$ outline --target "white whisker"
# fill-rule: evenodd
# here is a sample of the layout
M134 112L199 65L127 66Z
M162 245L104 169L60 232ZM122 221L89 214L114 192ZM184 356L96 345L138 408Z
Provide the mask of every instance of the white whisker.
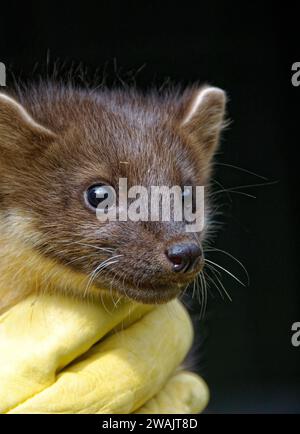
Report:
M238 259L228 252L224 250L213 247L214 248L207 248L204 250L209 252L212 251L212 252L214 251L222 253L226 255L232 259L241 266L241 267L244 271L247 278L247 283L249 286L250 280L249 274L246 268L241 261L238 260Z
M227 270L227 269L212 261L207 259L208 258L205 258L205 262L207 262L217 267L222 270L229 275L243 286L245 287L245 284L232 273Z

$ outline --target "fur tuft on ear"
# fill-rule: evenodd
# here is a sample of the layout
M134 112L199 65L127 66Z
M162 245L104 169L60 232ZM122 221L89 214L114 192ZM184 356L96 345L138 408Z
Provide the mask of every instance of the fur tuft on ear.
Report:
M10 153L11 152L17 151L18 153L23 151L27 152L35 149L37 145L39 146L43 143L51 141L55 138L55 134L35 121L25 109L24 107L11 97L0 92L0 152Z
M209 163L215 152L218 144L220 133L224 124L224 120L226 100L226 96L224 91L216 87L205 87L195 91L194 91L185 108L181 127L185 132L197 146L201 147L201 150L204 154L205 159Z

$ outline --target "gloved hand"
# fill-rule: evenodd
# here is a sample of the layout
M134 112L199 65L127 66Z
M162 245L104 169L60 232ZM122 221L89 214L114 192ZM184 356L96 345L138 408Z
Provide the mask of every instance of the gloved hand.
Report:
M194 374L177 369L191 346L193 332L189 318L181 303L176 300L164 305L154 307L139 304L124 300L115 307L112 301L106 300L102 304L81 301L60 295L32 295L0 316L0 413L157 413L197 413L204 409L208 400L208 389L203 380Z

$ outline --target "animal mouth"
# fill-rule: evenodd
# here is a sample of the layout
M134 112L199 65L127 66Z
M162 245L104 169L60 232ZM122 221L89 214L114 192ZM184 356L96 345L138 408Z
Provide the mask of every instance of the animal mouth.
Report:
M179 284L174 285L170 284L159 284L150 287L148 286L141 286L138 288L133 286L126 288L126 294L131 298L137 301L147 304L160 304L165 303L175 298L179 295L182 290L184 286Z
M144 282L137 285L128 280L127 282L126 280L121 283L123 284L115 285L107 284L108 291L118 294L118 296L122 296L144 304L162 304L167 302L179 296L184 289L191 282L179 283L170 282L168 283L159 283L161 282L154 283ZM103 281L101 287L103 290Z

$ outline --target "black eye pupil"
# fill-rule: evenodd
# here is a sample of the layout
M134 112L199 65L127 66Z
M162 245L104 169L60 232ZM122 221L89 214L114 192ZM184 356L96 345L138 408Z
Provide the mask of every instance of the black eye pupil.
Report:
M191 203L192 207L192 211L193 213L196 212L195 194L194 188L193 187L190 189L184 189L182 193L183 204L184 204L184 200L189 199L193 200L192 201Z
M87 191L87 200L90 205L94 208L97 208L99 204L103 202L104 200L108 198L108 193L105 187L106 186L99 185L98 185L90 187Z

